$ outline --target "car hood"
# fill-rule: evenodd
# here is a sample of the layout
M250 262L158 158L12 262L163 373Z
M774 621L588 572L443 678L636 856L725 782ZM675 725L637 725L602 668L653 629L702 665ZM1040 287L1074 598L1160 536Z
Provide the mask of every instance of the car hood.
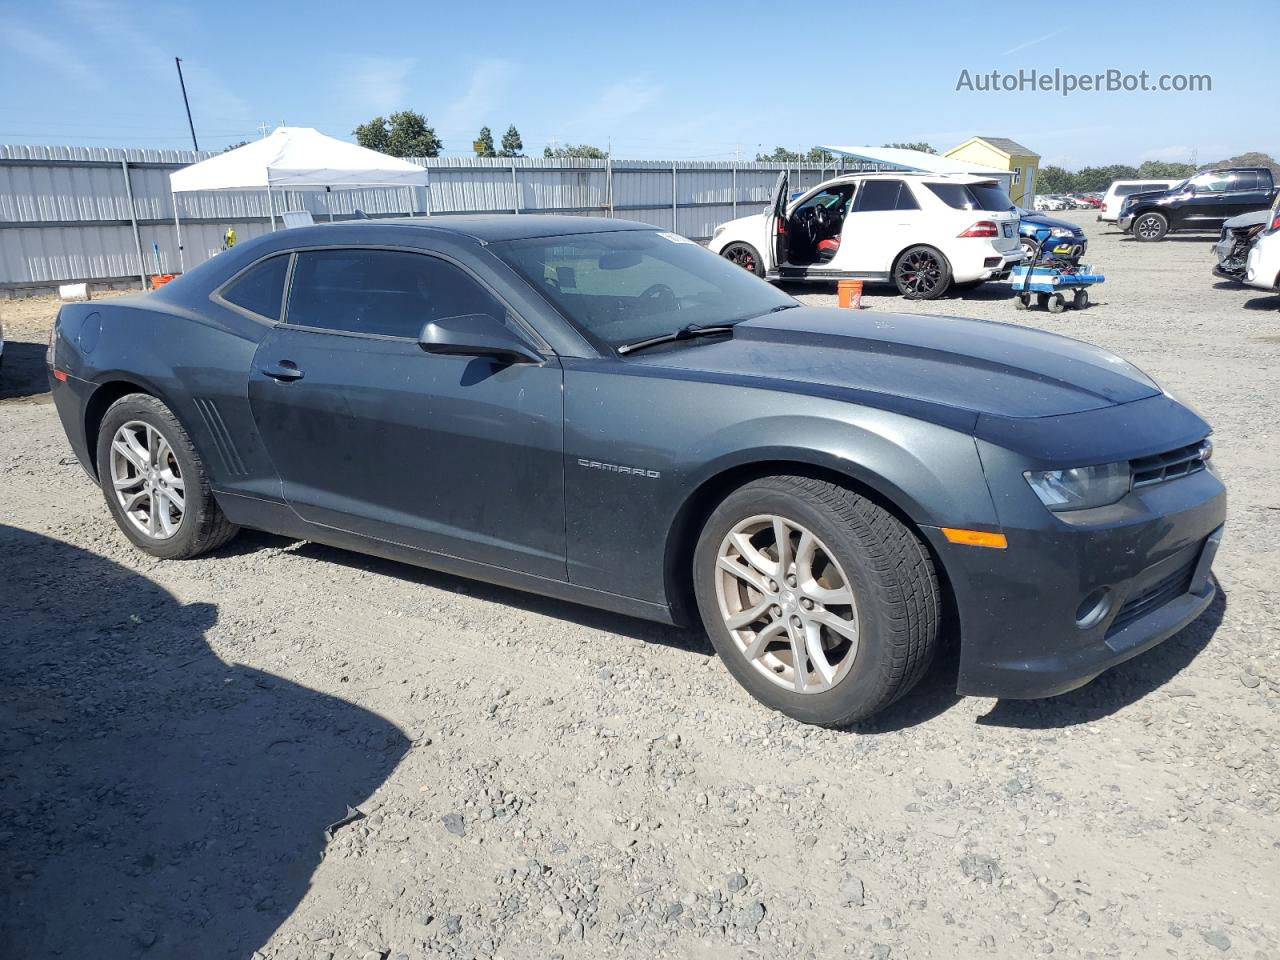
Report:
M1135 366L1104 350L1076 340L1013 325L963 318L876 313L802 306L737 324L732 338L686 342L628 358L630 362L797 392L809 392L924 416L956 426L965 421L956 414L1025 418L1054 416L1103 408L1159 394L1159 388Z
M1270 212L1267 208L1238 215L1227 220L1223 224L1224 232L1227 231L1256 226L1267 222L1270 218Z
M1056 228L1061 228L1069 230L1074 234L1082 234L1083 230L1079 226L1064 220L1048 216L1042 213L1027 213L1021 215L1021 222L1030 223L1039 227Z

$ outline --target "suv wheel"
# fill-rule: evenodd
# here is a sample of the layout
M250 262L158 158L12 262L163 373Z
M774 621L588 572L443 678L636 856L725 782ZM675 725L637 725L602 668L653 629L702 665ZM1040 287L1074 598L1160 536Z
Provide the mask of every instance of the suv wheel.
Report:
M1140 215L1132 225L1132 233L1136 240L1143 242L1153 242L1162 240L1168 232L1168 220L1160 213L1151 212Z
M843 487L811 478L780 476L757 480L730 494L707 519L694 553L694 586L701 617L718 654L736 679L759 701L799 721L839 727L873 715L907 692L922 677L937 647L940 612L938 581L928 552L914 534L883 508Z
M765 272L763 263L756 249L747 243L739 242L729 243L722 251L721 255L732 262L754 274L758 277L763 277Z
M936 249L926 246L917 246L908 249L899 258L893 270L894 280L900 293L908 299L934 299L942 295L951 284L951 268L945 257Z
M206 471L185 430L164 403L147 394L130 394L113 403L104 416L97 436L97 464L100 483L110 512L126 537L143 552L165 559L188 559L223 545L239 530L225 518L210 491Z

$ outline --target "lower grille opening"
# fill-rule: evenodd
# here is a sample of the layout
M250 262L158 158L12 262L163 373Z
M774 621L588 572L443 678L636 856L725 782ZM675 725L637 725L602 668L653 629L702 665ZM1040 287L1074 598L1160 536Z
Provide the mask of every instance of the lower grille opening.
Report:
M1196 561L1192 561L1148 587L1123 605L1107 630L1106 637L1109 638L1137 620L1189 591Z

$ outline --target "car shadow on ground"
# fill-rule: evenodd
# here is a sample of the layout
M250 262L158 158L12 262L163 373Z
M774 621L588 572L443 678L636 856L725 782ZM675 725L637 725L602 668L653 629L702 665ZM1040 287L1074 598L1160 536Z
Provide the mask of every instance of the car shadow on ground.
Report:
M1280 296L1276 295L1265 295L1245 301L1244 308L1248 310L1254 310L1272 312L1280 311Z
M0 554L8 563L0 583L4 621L0 636L0 848L0 939L5 957L248 958L298 906L325 851L324 828L371 795L409 748L408 738L390 722L351 703L217 657L205 637L218 618L213 604L183 604L147 578L97 555L27 531L0 524Z
M655 643L706 656L714 656L714 650L702 629L677 627L455 575L309 541L299 541L255 531L244 531L217 555L231 555L267 547L285 548L297 556L339 565L501 605L650 643Z
M46 344L23 341L6 341L3 350L3 361L0 365L0 401L35 397L49 394L48 372L45 364Z

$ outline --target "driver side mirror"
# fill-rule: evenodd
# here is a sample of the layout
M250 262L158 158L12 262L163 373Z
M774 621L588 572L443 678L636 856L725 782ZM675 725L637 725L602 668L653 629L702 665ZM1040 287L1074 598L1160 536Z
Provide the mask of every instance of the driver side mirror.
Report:
M485 314L474 313L449 317L427 322L423 327L419 339L419 345L424 352L435 354L491 357L509 363L541 363L543 358L521 338L495 317Z

